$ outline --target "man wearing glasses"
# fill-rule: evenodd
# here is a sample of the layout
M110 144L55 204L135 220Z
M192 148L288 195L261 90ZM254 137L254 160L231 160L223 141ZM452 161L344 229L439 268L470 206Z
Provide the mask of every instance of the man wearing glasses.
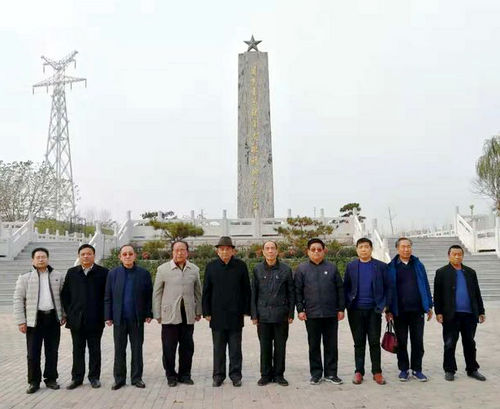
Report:
M234 257L235 248L230 237L222 236L216 246L217 259L207 264L205 272L202 301L203 315L210 323L213 340L213 387L220 387L226 376L226 348L229 348L229 377L235 387L241 387L242 354L241 350L242 334L242 328L244 324L244 315L250 315L250 284L247 266L243 261Z
M56 390L60 388L57 382L58 374L57 368L58 358L58 351L60 340L60 325L64 325L66 319L61 303L60 296L64 283L64 274L56 271L49 265L49 253L47 249L39 247L32 250L32 268L30 272L19 276L16 285L13 302L14 312L14 320L18 325L19 331L26 335L27 346L28 378L29 386L26 391L30 395L39 389L42 378L41 365L40 367L42 344L44 345L45 357L45 366L43 377L47 388Z
M194 383L191 377L192 360L194 352L193 334L195 321L199 321L202 313L201 300L201 286L198 267L188 261L188 243L179 239L171 244L172 260L159 266L157 272L153 292L153 316L162 326L163 363L169 387L175 387L178 382L190 385ZM177 373L175 369L177 345L179 348L179 364Z
M344 318L344 296L342 279L335 264L324 260L327 250L323 241L317 237L308 241L307 245L309 261L304 262L299 265L295 273L296 301L298 318L305 322L308 335L310 372L311 376L310 381L311 385L319 385L324 374L323 380L337 385L342 384L342 380L337 376L338 349L337 345L338 331L338 322ZM323 340L324 360L321 359L321 340Z

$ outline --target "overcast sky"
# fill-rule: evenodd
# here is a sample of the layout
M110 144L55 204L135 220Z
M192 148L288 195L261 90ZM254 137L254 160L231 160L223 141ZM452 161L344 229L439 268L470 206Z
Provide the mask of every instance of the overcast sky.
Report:
M475 0L309 1L286 0L218 1L59 1L5 2L0 15L1 76L0 81L0 160L44 160L51 98L42 88L32 95L31 85L49 76L51 70L42 71L41 54L58 60L73 50L78 50L76 71L72 66L66 74L88 78L88 88L78 84L67 94L74 179L80 190L79 209L108 209L120 221L128 208L137 219L144 210L163 209L186 215L193 209L215 219L227 208L229 217L236 217L237 153L237 55L247 50L244 42L254 33L261 51L269 52L271 111L276 217L285 217L288 207L296 214L312 216L315 208L334 216L345 202L360 201L364 214L388 228L387 209L390 205L398 228L450 223L456 204L466 213L470 204L476 204L476 212L487 212L490 202L472 194L471 183L484 140L500 131L500 2Z

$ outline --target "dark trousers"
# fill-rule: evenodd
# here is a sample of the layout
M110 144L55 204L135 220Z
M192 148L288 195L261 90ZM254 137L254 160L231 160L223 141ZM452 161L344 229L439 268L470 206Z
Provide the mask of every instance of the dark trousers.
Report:
M114 347L115 351L113 372L115 383L125 383L127 370L126 365L126 350L128 339L130 340L131 352L131 382L133 383L142 380L143 366L143 355L142 351L144 336L144 323L140 322L126 320L114 326L113 332L114 338Z
M95 380L99 380L101 369L101 340L103 329L98 329L88 330L83 328L78 330L71 329L71 333L73 346L73 353L72 380L76 382L82 382L85 374L85 349L88 345L89 355L89 365L88 378L90 381Z
M418 372L422 371L422 360L424 353L423 337L424 333L424 316L423 312L414 311L410 312L403 312L394 317L394 327L398 343L398 350L397 355L399 371L408 371L410 368L414 371ZM411 344L411 361L409 360L408 351L408 333L409 331Z
M257 327L257 331L260 343L260 364L261 376L270 380L276 377L283 377L285 366L286 345L289 329L289 325L287 321L279 323L259 323Z
M60 326L54 309L47 314L39 311L37 314L36 327L27 327L26 339L27 343L28 384L40 384L42 375L41 372L41 351L43 342L45 357L45 366L43 376L45 382L54 381L58 378L57 366L58 358L58 351L60 340Z
M234 381L242 379L242 353L241 349L242 337L242 330L216 330L212 329L213 347L213 378L224 380L226 376L226 348L229 348L229 378Z
M312 377L320 378L323 376L337 376L338 350L337 342L338 332L338 322L337 317L330 317L328 318L309 318L305 321L308 337L310 373ZM321 339L323 342L323 350L324 358L322 364L321 349Z
M443 323L444 357L443 368L445 372L456 372L457 366L455 356L455 350L459 335L461 335L464 355L466 366L466 372L469 374L477 370L480 367L476 360L476 345L474 339L477 326L477 319L473 314L456 312L453 319L442 322Z
M179 324L166 324L162 325L163 364L167 379L191 379L191 374L192 360L194 352L194 344L193 339L194 325L190 325L185 323ZM179 361L178 374L175 370L176 356L177 346L179 346Z
M372 374L381 373L381 349L380 345L381 329L381 314L376 312L372 309L366 310L350 309L348 312L348 319L354 343L355 367L355 372L360 372L363 376L365 373L365 360L366 340L368 339L369 348L372 367Z

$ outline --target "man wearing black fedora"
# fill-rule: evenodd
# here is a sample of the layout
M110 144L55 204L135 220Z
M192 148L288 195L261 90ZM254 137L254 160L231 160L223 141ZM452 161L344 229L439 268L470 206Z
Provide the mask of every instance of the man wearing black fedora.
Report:
M247 266L243 261L234 257L235 248L230 237L222 236L215 247L218 257L206 265L202 299L203 315L210 323L213 340L213 387L221 386L226 376L226 348L229 348L229 376L235 387L241 386L242 371L242 354L241 350L242 336L242 330L244 323L244 315L250 315L250 284Z

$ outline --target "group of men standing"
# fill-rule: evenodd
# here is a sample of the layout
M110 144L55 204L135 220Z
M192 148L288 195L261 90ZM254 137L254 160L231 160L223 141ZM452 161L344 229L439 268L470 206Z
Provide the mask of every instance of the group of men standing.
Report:
M229 377L235 387L242 385L242 331L245 315L249 315L257 330L260 346L260 387L272 382L286 387L285 370L286 343L296 307L299 320L306 322L309 350L310 383L316 385L323 381L339 384L343 382L338 376L338 322L344 319L345 309L354 343L354 384L361 384L365 375L365 348L368 340L373 380L382 385L386 382L382 374L380 341L382 316L394 323L399 348L397 354L400 381L408 381L411 375L420 381L428 381L422 370L424 319L431 320L433 305L437 320L443 326L445 380L452 381L456 372L455 349L458 337L462 337L467 375L483 382L486 378L478 372L474 337L477 324L485 321L484 308L475 271L463 265L463 250L459 245L451 246L448 252L449 264L436 271L433 303L425 267L412 253L412 241L402 237L396 242L397 254L388 265L372 257L372 242L364 237L355 243L358 258L348 264L343 280L335 264L325 260L327 250L322 239L314 238L307 243L308 260L299 265L293 275L290 266L278 259L278 245L272 241L265 242L262 249L264 260L255 266L251 283L246 263L235 257L236 251L230 237L221 237L216 247L217 258L207 264L202 291L199 268L188 261L189 244L182 240L171 243L172 259L158 267L154 287L149 272L135 264L136 252L131 245L123 245L119 250L120 265L110 271L94 263L95 249L87 243L78 249L80 265L69 269L66 275L53 270L48 263L49 251L41 247L32 251L33 269L18 279L14 296L14 317L22 333L26 334L28 355L28 393L37 392L42 379L40 364L42 343L45 348L45 368L43 376L47 388L58 389L57 359L61 325L65 324L71 331L73 346L72 380L66 389L74 389L82 385L85 373L85 346L89 351L89 382L93 388L100 388L101 342L104 325L113 326L114 347L113 390L120 389L126 382L126 351L128 340L131 346L131 384L142 389L144 325L154 318L162 325L163 365L169 386L194 383L191 377L194 323L204 317L211 325L213 345L213 387L221 387L226 377L226 350L229 351ZM408 355L408 332L411 340L411 359ZM179 364L175 365L177 352Z

